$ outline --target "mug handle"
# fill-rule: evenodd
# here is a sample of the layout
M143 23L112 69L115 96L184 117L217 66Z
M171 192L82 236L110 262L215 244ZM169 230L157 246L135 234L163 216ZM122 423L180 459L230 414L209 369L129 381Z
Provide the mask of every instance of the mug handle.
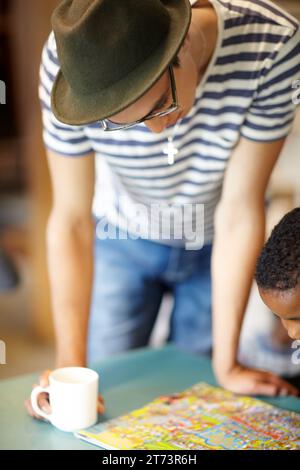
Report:
M45 393L49 394L50 392L50 387L45 387L37 386L32 390L31 397L31 401L32 407L36 414L37 414L46 420L50 422L51 422L51 414L48 414L41 410L41 409L38 404L38 397L41 393Z

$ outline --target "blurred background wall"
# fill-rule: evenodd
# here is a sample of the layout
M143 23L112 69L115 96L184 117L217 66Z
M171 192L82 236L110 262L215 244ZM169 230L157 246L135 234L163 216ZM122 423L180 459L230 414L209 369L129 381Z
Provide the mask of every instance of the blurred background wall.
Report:
M0 257L2 269L2 290L0 286L0 337L6 344L7 366L0 366L0 376L7 376L46 366L52 361L52 345L53 333L50 318L50 305L46 269L44 231L50 207L51 196L49 180L41 134L40 112L37 92L38 88L38 73L42 46L50 31L50 15L58 0L0 0L0 79L6 82L6 106L0 105Z
M6 93L6 105L0 105L0 277L2 281L0 287L0 339L6 342L6 366L0 365L0 378L52 367L54 355L50 299L47 278L45 248L45 227L51 204L51 193L45 153L42 142L42 135L38 97L38 72L42 47L50 31L50 15L58 0L0 0L0 80L4 80L7 86ZM271 201L268 208L268 230L289 210L296 205L300 205L299 184L300 165L299 160L300 136L300 116L298 112L293 133L289 138L273 176L269 192ZM152 340L153 345L159 345L166 335L168 314L171 303L167 301L163 307ZM300 19L300 0L276 1ZM256 297L254 302L257 322L262 318L258 311L263 308ZM255 316L251 316L250 331L255 321Z

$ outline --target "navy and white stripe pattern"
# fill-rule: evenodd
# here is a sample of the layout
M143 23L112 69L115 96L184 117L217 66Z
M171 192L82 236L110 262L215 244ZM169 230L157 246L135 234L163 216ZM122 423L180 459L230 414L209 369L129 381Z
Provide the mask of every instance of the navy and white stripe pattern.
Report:
M59 67L54 36L52 32L44 48L40 72L41 79L39 92L43 111L44 141L47 148L67 157L79 157L94 151L96 156L96 180L93 210L95 216L100 217L105 214L111 222L125 228L127 218L134 213L135 204L163 203L172 205L205 204L205 243L212 241L214 212L220 198L224 172L232 151L241 136L259 142L273 141L287 136L291 129L296 106L292 101L292 83L300 77L300 34L297 20L268 0L210 0L219 17L219 35L216 49L205 75L197 88L194 106L183 120L177 132L175 143L179 151L174 164L170 166L163 152L170 129L158 134L152 134L143 123L128 130L105 134L96 124L80 127L64 125L56 120L50 108L50 92ZM145 234L149 234L149 220L145 217L140 222Z

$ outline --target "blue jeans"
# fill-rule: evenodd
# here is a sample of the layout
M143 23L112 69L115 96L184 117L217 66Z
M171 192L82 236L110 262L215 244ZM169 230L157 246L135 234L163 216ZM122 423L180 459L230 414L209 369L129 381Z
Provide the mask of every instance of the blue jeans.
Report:
M210 354L212 345L211 324L211 272L210 268L212 245L206 245L200 250L190 251L182 247L174 247L143 239L100 239L95 236L94 259L94 278L89 327L88 358L90 363L130 349L147 346L164 294L170 290L174 298L174 306L171 314L169 339L183 349L201 354Z

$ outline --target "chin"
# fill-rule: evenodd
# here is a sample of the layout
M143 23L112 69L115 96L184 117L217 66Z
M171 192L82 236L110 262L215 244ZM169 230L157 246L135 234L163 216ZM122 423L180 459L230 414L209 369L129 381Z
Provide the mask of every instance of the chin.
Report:
M181 118L182 120L183 114L184 113L179 113L175 120L174 118L170 123L168 123L166 127L168 128L174 126Z
M288 336L293 340L300 340L300 333L292 333L288 331Z

